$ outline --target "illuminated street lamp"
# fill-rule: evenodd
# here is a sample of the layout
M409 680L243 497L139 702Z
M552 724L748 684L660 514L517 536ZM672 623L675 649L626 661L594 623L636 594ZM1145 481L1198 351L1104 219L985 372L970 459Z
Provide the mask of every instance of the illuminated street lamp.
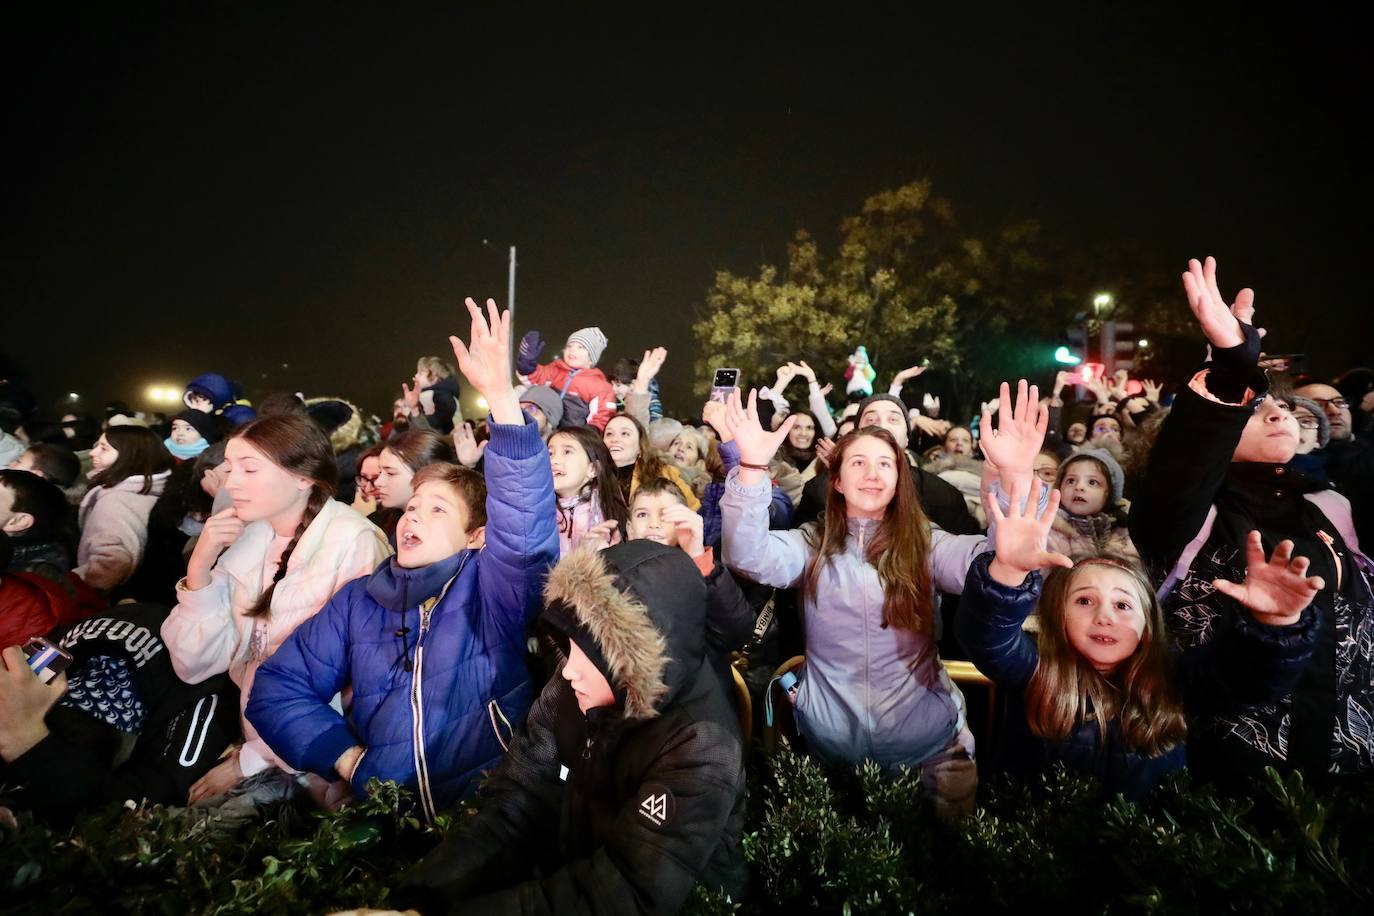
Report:
M1113 296L1109 293L1103 292L1095 295L1093 299L1094 308L1097 314L1101 314L1112 307L1114 301Z
M1145 349L1149 347L1150 343L1148 339L1141 338L1137 342L1137 347L1141 349Z

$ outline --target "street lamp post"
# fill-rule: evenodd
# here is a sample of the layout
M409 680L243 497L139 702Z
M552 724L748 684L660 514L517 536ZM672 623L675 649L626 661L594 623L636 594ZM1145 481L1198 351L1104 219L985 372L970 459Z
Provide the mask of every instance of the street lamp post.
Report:
M508 293L507 304L511 317L511 331L507 341L509 354L513 365L514 361L515 318L516 274L517 265L516 247L512 244L509 248L508 261ZM494 251L500 251L489 240L483 238L482 245Z

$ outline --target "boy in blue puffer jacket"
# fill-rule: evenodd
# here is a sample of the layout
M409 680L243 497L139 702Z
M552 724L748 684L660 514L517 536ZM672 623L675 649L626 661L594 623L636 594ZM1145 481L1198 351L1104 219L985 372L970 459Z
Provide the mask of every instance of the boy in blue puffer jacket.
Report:
M361 795L370 777L393 780L415 791L427 816L473 793L483 772L496 766L533 700L524 657L527 625L539 611L542 582L559 555L555 498L548 456L536 425L518 406L505 345L509 331L509 312L499 317L489 299L490 327L470 298L467 304L473 317L471 348L451 337L462 374L491 404L490 442L486 452L485 476L444 462L423 467L413 479L414 493L397 528L398 553L368 577L353 581L296 631L258 671L245 714L273 750L290 765L330 780L347 779L355 795ZM345 717L329 704L346 685L353 688L352 706Z

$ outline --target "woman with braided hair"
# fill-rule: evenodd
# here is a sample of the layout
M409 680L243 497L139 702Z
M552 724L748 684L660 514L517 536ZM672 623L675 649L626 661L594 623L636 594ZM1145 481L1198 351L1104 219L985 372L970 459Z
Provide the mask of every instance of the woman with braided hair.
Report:
M315 614L345 584L370 572L391 553L383 533L350 507L333 499L337 476L332 449L324 434L307 419L294 416L270 416L242 426L227 442L225 459L229 466L225 484L234 504L209 518L189 560L186 577L177 584L178 603L164 622L161 631L179 678L193 684L227 671L246 703L257 667L303 622ZM274 769L288 770L245 719L243 746L193 786L188 801L193 804L221 796L245 778Z

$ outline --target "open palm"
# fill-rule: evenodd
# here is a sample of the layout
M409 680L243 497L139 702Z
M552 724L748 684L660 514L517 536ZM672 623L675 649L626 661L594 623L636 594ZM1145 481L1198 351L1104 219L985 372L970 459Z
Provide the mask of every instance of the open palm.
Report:
M1012 488L1009 511L1004 514L992 492L985 492L984 501L988 516L995 524L995 559L990 571L995 579L1009 585L1019 584L1030 571L1054 566L1073 567L1070 557L1047 550L1047 537L1060 503L1059 490L1052 491L1045 509L1037 519L1035 511L1036 500L1030 500L1020 482Z
M449 337L460 370L469 383L489 401L495 396L512 389L509 348L510 330L510 310L499 314L494 299L486 300L486 318L472 298L466 298L465 303L471 318L470 343L466 344L457 336Z
M751 388L746 406L742 404L739 389L733 389L727 398L725 414L725 422L739 450L741 461L748 464L767 465L795 423L796 417L791 415L774 431L763 430L757 411L757 392Z
M1250 531L1246 547L1246 576L1242 583L1234 583L1224 579L1212 582L1216 589L1246 607L1258 622L1270 625L1288 625L1297 622L1302 612L1326 585L1320 576L1306 577L1310 562L1306 557L1293 557L1293 541L1286 540L1277 544L1271 557L1266 561L1259 531Z
M1254 292L1247 288L1240 291L1232 305L1227 305L1219 290L1216 278L1216 260L1209 255L1202 264L1194 258L1189 261L1189 270L1182 275L1183 284L1192 310L1210 344L1217 349L1229 349L1244 343L1244 336L1239 323L1251 324L1254 313Z
M994 430L991 413L984 409L980 425L982 452L1003 472L1031 471L1036 456L1042 448L1048 423L1048 407L1040 404L1038 388L1022 379L1018 382L1016 402L1012 405L1009 385L1005 382L1001 385L997 415L997 426Z

